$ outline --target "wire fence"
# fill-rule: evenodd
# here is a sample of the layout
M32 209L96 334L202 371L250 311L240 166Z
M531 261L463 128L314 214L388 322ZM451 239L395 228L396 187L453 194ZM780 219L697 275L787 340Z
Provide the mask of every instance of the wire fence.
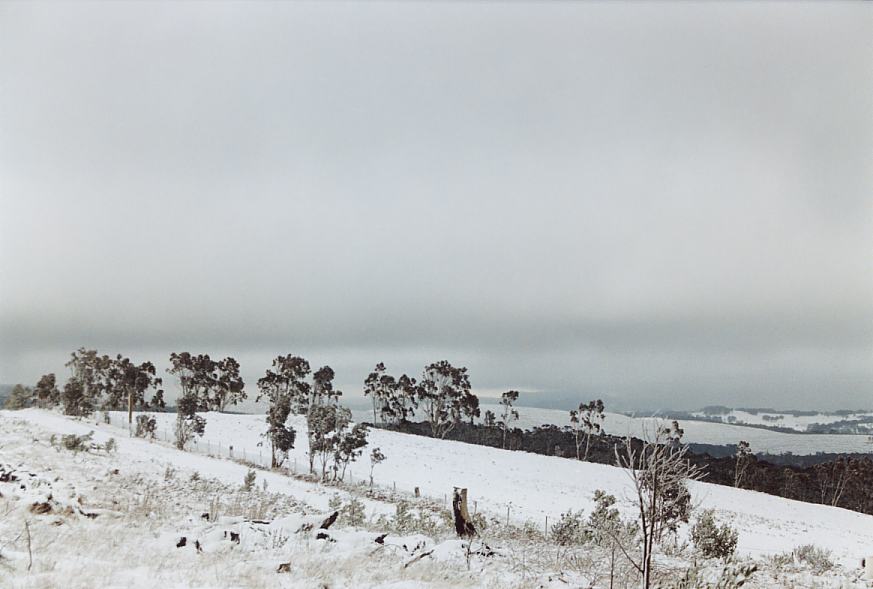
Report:
M195 436L186 446L184 451L209 457L247 462L268 470L272 468L269 442L265 440L264 445L253 448L205 437L199 438ZM438 496L422 493L417 486L412 491L402 488L398 490L396 480L389 485L382 482L370 481L369 472L363 477L355 478L354 469L350 467L345 471L349 479L341 481L349 485L366 484L368 488L381 491L395 499L427 499L435 503L441 503L446 508L450 508L450 499L448 493ZM133 423L128 422L127 412L108 412L108 425L127 431L132 438L135 432L137 415L152 415L148 413L135 413ZM283 465L294 475L310 475L308 459L298 461L298 456L289 456ZM155 429L155 440L175 447L175 431L171 428L159 426ZM478 510L477 502L474 502L474 512Z

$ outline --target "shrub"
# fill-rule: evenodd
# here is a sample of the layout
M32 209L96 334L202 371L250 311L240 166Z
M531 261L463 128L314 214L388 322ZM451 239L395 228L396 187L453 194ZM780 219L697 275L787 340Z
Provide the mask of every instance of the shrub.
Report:
M588 534L584 524L582 511L574 512L570 510L560 516L560 520L552 526L551 531L552 541L561 546L569 546L583 543L587 541Z
M87 451L91 448L91 444L94 432L92 431L87 434L79 436L72 434L66 434L61 436L61 446L66 449L77 453L81 451Z
M811 544L807 544L796 547L792 553L795 561L809 565L812 570L817 574L821 574L833 568L835 564L833 561L831 552Z
M738 533L727 524L719 526L715 519L713 510L705 510L691 529L691 537L694 544L705 558L719 558L727 560L735 554L738 540Z
M243 490L249 492L253 490L256 479L256 473L252 468L247 473L244 478L243 486Z
M363 526L366 520L364 503L355 497L351 497L347 503L343 502L339 495L334 495L329 502L329 510L340 512L338 518L341 524L354 527L359 527Z
M115 438L110 438L104 445L104 450L108 453L113 453L117 452L117 443Z
M725 564L714 581L708 580L709 576L700 565L696 563L684 571L681 577L671 579L665 583L656 584L656 589L738 589L743 586L757 570L757 565L743 565L730 563Z

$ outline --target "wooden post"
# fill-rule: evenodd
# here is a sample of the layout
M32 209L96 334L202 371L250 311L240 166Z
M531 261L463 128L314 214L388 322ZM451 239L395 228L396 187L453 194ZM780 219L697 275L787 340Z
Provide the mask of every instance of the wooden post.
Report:
M129 426L132 425L133 402L133 398L132 391L128 393L128 420Z
M454 487L453 496L453 513L456 532L459 537L471 537L477 534L468 511L467 502L467 489Z

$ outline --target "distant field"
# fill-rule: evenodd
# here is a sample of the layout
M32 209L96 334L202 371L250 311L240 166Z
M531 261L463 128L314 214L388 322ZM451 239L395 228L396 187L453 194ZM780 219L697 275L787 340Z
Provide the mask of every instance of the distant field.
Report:
M685 441L690 443L724 445L735 444L741 440L749 441L755 453L785 454L789 453L805 455L821 452L834 453L873 453L873 445L868 440L868 435L783 433L739 425L689 420L683 420L679 422L685 431ZM609 434L641 437L647 432L653 431L660 418L636 418L614 413L607 413L603 429ZM560 426L569 425L568 411L523 407L518 407L520 419L517 423L518 427L527 428L550 423ZM489 409L497 414L500 405L484 403L482 407L482 413ZM797 419L802 421L811 418L803 417Z

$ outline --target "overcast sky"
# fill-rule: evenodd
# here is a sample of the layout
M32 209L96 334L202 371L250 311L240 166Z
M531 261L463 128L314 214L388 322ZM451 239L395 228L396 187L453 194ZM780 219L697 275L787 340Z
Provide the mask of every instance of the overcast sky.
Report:
M376 361L417 375L425 363L444 358L469 368L475 390L577 392L582 400L601 394L626 407L693 407L709 403L820 408L873 406L873 7L870 3L340 3L0 3L0 382L34 382L44 371L60 372L70 351L81 345L155 361L162 370L171 350L236 355L252 385L276 354L295 353L335 368L346 394L355 393Z

